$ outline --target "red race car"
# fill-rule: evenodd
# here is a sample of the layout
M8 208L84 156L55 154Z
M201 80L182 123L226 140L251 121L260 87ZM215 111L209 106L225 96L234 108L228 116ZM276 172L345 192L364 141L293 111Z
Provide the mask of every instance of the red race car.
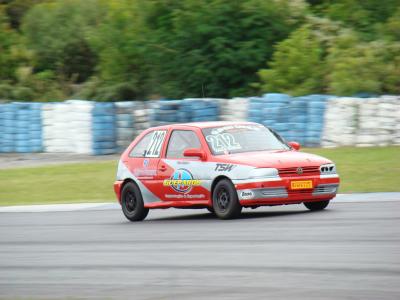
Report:
M303 203L310 210L323 210L335 196L339 185L339 178L334 164L326 158L315 155L299 152L299 144L294 142L287 143L274 131L256 123L222 122L203 122L199 123L177 124L150 128L137 137L122 155L118 166L117 177L114 188L124 214L130 221L139 221L145 219L150 208L205 208L214 213L221 219L228 219L238 217L243 207L254 208L267 205L299 204Z

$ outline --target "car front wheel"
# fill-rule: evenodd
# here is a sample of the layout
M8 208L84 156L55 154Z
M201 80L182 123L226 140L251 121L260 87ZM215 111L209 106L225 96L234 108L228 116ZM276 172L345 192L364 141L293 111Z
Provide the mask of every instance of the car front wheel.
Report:
M121 202L122 210L126 218L131 221L141 221L146 218L146 217L150 209L144 207L143 199L140 191L136 184L130 182L125 184L122 190L121 197Z
M304 205L311 211L317 211L325 209L328 205L330 201L328 200L324 201L312 202L304 202Z
M238 217L241 213L242 207L239 202L236 190L231 181L227 179L223 179L217 183L214 189L213 194L213 206L214 212L219 218L224 219L230 219Z

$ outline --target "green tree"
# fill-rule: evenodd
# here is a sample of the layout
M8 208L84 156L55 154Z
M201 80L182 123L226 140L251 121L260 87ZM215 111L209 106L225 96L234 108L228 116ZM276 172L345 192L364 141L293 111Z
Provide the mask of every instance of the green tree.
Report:
M350 95L362 92L381 94L388 93L400 93L400 43L393 43L382 41L375 41L366 43L359 43L351 45L347 44L346 47L333 47L330 52L327 62L330 68L329 79L329 92L338 95Z
M379 94L386 93L399 93L400 79L400 43L395 41L397 32L390 30L397 26L397 19L389 18L387 24L391 24L392 27L387 26L387 35L385 40L366 41L354 30L344 28L342 24L321 18L309 17L307 23L292 33L289 38L278 44L268 68L259 71L260 81L259 86L262 92L284 92L294 95L302 95L314 93L328 93L340 95L352 95L363 92Z
M74 0L43 3L34 6L26 15L23 20L22 28L27 42L27 46L34 51L35 57L34 66L36 71L52 70L59 77L77 82L82 82L92 75L97 61L97 57L88 44L86 35L89 29L101 22L104 6L102 1L92 0L82 1Z
M302 20L306 7L304 2L279 0L275 1L251 0L238 1L224 0L211 0L205 5L202 1L192 0L170 1L153 0L147 5L148 12L146 20L151 33L149 37L149 54L155 63L157 88L156 92L171 98L208 96L213 97L223 97L243 95L248 95L253 91L250 85L256 78L256 71L271 57L275 43L285 38Z
M388 40L395 41L400 41L400 5L399 7L392 16L388 19L386 23L382 24L379 29L380 36Z
M85 86L81 94L85 97L94 98L98 100L116 100L137 99L145 96L150 92L149 69L149 60L147 44L148 34L143 23L143 14L145 13L139 3L135 1L125 1L110 1L107 6L107 12L100 26L90 33L89 41L92 49L96 52L98 56L97 75L90 80Z
M14 73L17 63L13 57L12 52L13 46L18 38L17 34L10 28L8 24L7 19L4 14L3 15L0 9L0 80L9 80L14 77Z
M400 6L400 0L329 0L327 1L308 1L313 7L313 11L319 15L330 19L334 21L339 21L346 27L350 27L363 35L360 36L367 40L373 40L379 38L379 33L378 29L380 25L386 22Z
M21 40L21 36L9 26L8 20L0 7L0 99L9 99L13 97L12 93L15 87L17 80L16 70L22 65L29 63L31 57L29 51L23 47Z
M379 79L382 77L383 63L378 56L380 52L376 46L369 43L363 43L342 48L332 48L328 59L330 68L329 79L329 92L338 95L351 95L362 92L373 93L380 93L382 90L382 83Z
M33 7L34 5L45 1L43 0L2 0L4 1L0 1L0 6L2 5L4 6L4 10L6 14L8 17L10 25L13 29L19 29L21 22L23 17L29 9ZM50 1L48 0L44 0L48 2Z
M339 36L342 41L351 42L358 39L356 35L353 31L344 29L337 23L325 18L317 18L309 15L305 24L296 30L285 40L277 44L271 61L267 62L268 69L261 69L258 73L260 79L260 83L254 84L263 92L285 92L296 96L315 93L326 93L328 84L327 75L328 69L326 63L326 58L329 53L329 49L338 42Z
M264 92L285 92L295 96L316 93L320 93L324 91L326 84L324 78L326 68L324 58L325 49L322 40L312 30L309 25L304 25L292 33L289 38L278 44L274 53L268 69L259 70L259 74L261 82L260 89Z
M31 67L19 67L16 72L17 77L18 79L17 83L12 92L12 98L19 101L36 101L45 102L52 101L65 100L66 98L65 94L59 82L57 81L53 72L49 70L35 73L33 73Z

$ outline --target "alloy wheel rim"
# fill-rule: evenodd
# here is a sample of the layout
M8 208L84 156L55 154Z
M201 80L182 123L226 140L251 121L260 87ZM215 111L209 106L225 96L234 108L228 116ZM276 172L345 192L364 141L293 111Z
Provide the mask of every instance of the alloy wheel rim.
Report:
M131 213L132 212L135 210L137 203L135 195L131 192L127 192L125 199L125 204L127 211Z
M224 189L222 189L218 192L217 197L217 202L218 208L222 211L228 210L227 209L228 207L230 202L230 198L228 192Z

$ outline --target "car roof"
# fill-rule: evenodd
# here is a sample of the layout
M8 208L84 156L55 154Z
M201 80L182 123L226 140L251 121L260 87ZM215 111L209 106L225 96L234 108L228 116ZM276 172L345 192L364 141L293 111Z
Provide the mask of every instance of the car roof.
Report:
M193 128L193 127L202 129L206 128L215 127L227 126L249 124L256 124L253 122L242 122L222 121L208 121L206 122L202 122L182 123L177 123L166 125L159 126L155 127L152 127L152 129L169 129L179 127L186 127Z

